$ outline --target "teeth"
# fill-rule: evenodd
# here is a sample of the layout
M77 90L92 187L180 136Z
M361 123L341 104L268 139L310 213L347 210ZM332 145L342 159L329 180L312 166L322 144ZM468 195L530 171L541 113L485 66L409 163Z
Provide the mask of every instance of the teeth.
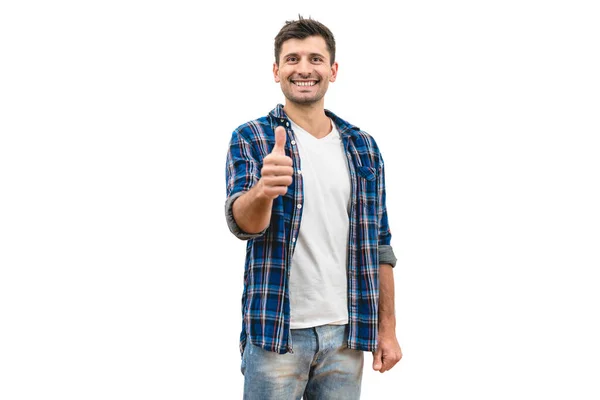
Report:
M293 82L298 86L313 86L317 83L314 81L305 82L301 82L295 81L297 82Z

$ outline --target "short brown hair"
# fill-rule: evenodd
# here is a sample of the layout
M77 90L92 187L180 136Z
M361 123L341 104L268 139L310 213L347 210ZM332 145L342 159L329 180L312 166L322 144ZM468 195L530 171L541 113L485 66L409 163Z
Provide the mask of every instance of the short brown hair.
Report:
M333 34L326 26L319 22L310 18L304 18L299 15L299 19L295 21L287 21L275 38L275 61L278 66L279 64L279 59L283 43L290 39L304 39L311 36L320 36L325 40L330 56L332 66L335 60L335 40Z

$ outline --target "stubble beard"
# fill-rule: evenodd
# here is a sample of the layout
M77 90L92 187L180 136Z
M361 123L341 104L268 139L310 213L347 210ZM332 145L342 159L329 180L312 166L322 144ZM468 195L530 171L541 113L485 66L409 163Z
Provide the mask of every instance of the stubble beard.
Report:
M324 96L326 91L319 91L313 96L298 96L293 93L291 88L284 90L282 89L284 95L287 101L300 105L311 105L320 102ZM290 86L295 84L291 83L290 82Z

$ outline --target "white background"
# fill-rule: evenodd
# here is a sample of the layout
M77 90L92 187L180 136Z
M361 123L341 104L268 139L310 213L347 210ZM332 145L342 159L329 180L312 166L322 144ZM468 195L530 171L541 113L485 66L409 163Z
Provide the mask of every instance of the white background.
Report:
M599 288L600 246L600 15L591 1L421 1L396 3L393 8L385 2L223 2L203 6L197 1L5 1L0 8L0 399L238 399L243 387L238 342L241 320L240 304L245 244L228 233L223 212L225 155L232 130L242 123L265 114L284 98L272 78L273 38L286 20L309 15L330 26L338 41L339 76L326 97L326 107L372 134L377 140L386 161L388 205L394 247L399 259L395 272L398 335L405 357L393 370L382 375L371 370L372 355L367 354L362 399L600 399Z

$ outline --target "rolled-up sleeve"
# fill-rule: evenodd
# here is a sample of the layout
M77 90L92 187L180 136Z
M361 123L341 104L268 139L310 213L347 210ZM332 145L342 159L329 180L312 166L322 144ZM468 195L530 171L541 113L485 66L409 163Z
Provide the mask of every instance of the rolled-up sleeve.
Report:
M248 240L263 235L266 229L261 232L252 234L244 232L238 225L233 216L233 204L235 200L253 187L258 181L260 177L260 169L259 162L256 158L251 145L244 137L239 128L232 135L230 142L226 160L226 190L225 215L228 226L231 232L238 238L242 240Z
M266 232L267 228L262 231L258 233L248 233L243 231L239 226L235 220L233 214L233 204L236 199L246 192L237 192L226 199L225 206L225 213L227 224L229 229L235 236L241 240L249 240L258 237L262 235Z

